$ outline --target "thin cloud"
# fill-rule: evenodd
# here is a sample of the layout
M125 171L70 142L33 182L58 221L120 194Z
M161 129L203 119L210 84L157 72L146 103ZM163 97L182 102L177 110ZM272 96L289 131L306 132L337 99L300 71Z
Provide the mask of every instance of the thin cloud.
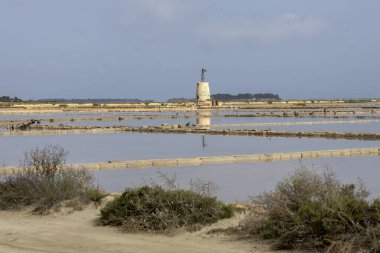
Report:
M161 1L153 0L139 0L140 5L148 12L154 16L161 19L171 19L176 16L178 12L180 1L176 0L159 0Z
M179 16L184 8L183 2L179 0L127 0L123 2L122 12L123 14L122 19L122 23L127 24L131 24L142 23L146 20L162 21L164 22L171 21Z
M178 0L125 0L121 8L121 14L119 18L120 22L122 25L131 29L135 29L137 26L140 29L144 29L158 31L157 26L170 24L176 26L177 22L188 12L190 8L188 8L189 2Z
M230 44L242 42L266 44L271 44L280 42L289 39L297 37L311 37L317 35L326 27L327 23L321 19L314 17L301 17L293 13L289 13L270 20L259 20L255 19L247 20L238 20L222 24L214 24L206 26L202 31L202 36L204 36L208 42L226 44Z

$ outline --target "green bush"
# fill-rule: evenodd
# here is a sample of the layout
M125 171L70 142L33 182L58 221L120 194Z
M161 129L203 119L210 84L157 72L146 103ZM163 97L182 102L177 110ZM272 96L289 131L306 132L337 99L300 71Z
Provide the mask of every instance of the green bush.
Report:
M292 175L278 183L274 191L253 198L253 203L258 206L253 213L244 223L244 228L254 235L258 235L265 239L274 239L276 248L281 249L292 249L297 248L320 251L333 252L380 252L380 199L367 201L368 193L362 184L341 184L333 173L326 171L322 176L306 169L300 168Z
M213 223L221 219L228 218L233 216L233 206L224 204L215 198L202 195L189 190L175 189L166 189L160 186L144 186L137 188L127 188L122 195L106 205L101 211L100 223L103 225L109 225L122 227L125 231L143 231L150 232L169 231L183 227L188 228L193 228L197 226Z
M71 201L84 204L91 201L95 202L99 202L101 198L105 196L104 192L98 188L91 173L85 169L79 170L73 170L63 167L66 158L67 152L61 148L56 146L48 146L42 149L33 149L25 154L24 165L24 169L20 172L12 175L6 176L0 181L0 209L20 209L27 206L33 206L35 212L42 213L46 213L53 207L58 205L64 201Z

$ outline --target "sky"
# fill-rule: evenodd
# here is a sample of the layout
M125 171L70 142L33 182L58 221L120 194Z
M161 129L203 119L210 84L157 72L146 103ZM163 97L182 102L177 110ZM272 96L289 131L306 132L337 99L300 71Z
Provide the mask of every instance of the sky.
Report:
M380 0L320 0L316 1L296 0L68 0L0 0L0 96L15 96L25 99L52 98L136 98L162 101L174 97L195 98L195 84L200 78L200 71L203 66L208 70L206 79L210 82L211 93L274 93L285 99L298 99L371 98L380 97Z

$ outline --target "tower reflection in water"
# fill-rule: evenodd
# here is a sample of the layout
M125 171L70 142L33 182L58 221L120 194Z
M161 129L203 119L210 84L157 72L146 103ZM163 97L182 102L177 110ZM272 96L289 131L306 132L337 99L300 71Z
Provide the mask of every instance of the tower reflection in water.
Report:
M198 111L196 117L196 128L199 129L210 129L211 121L211 111ZM207 146L206 139L206 135L203 134L201 138L202 138L202 148L206 148Z

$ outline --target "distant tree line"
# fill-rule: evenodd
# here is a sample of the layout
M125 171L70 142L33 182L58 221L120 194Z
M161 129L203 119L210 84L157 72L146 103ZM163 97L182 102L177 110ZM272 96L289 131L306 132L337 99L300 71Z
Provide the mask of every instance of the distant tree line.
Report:
M186 98L180 97L182 98L171 98L166 101L169 103L178 103L191 102L195 101L195 98L191 99L190 98Z
M230 101L252 100L263 100L267 101L280 100L282 99L277 94L267 93L259 93L255 94L247 93L241 93L236 95L217 93L219 94L215 94L211 95L211 96L213 100ZM186 98L180 97L182 98L171 98L166 101L169 102L192 102L196 100L193 98Z
M242 93L235 95L228 94L224 94L218 93L219 94L214 94L212 95L212 99L217 100L227 101L244 100L280 100L282 99L278 96L280 95L269 93L259 93L255 94L247 93Z
M249 93L242 93L235 95L218 93L211 96L215 100L227 101L248 100L281 100L278 94L264 93L253 94ZM35 102L42 102L75 103L135 103L150 102L154 102L154 100L127 99L72 99L55 98L51 99L43 99L35 100ZM24 101L17 97L12 98L8 96L0 96L0 102L21 102ZM190 102L196 100L193 98L172 98L167 100L167 102Z
M0 102L22 102L22 100L20 98L16 97L12 98L8 96L3 96L1 97L0 98Z

